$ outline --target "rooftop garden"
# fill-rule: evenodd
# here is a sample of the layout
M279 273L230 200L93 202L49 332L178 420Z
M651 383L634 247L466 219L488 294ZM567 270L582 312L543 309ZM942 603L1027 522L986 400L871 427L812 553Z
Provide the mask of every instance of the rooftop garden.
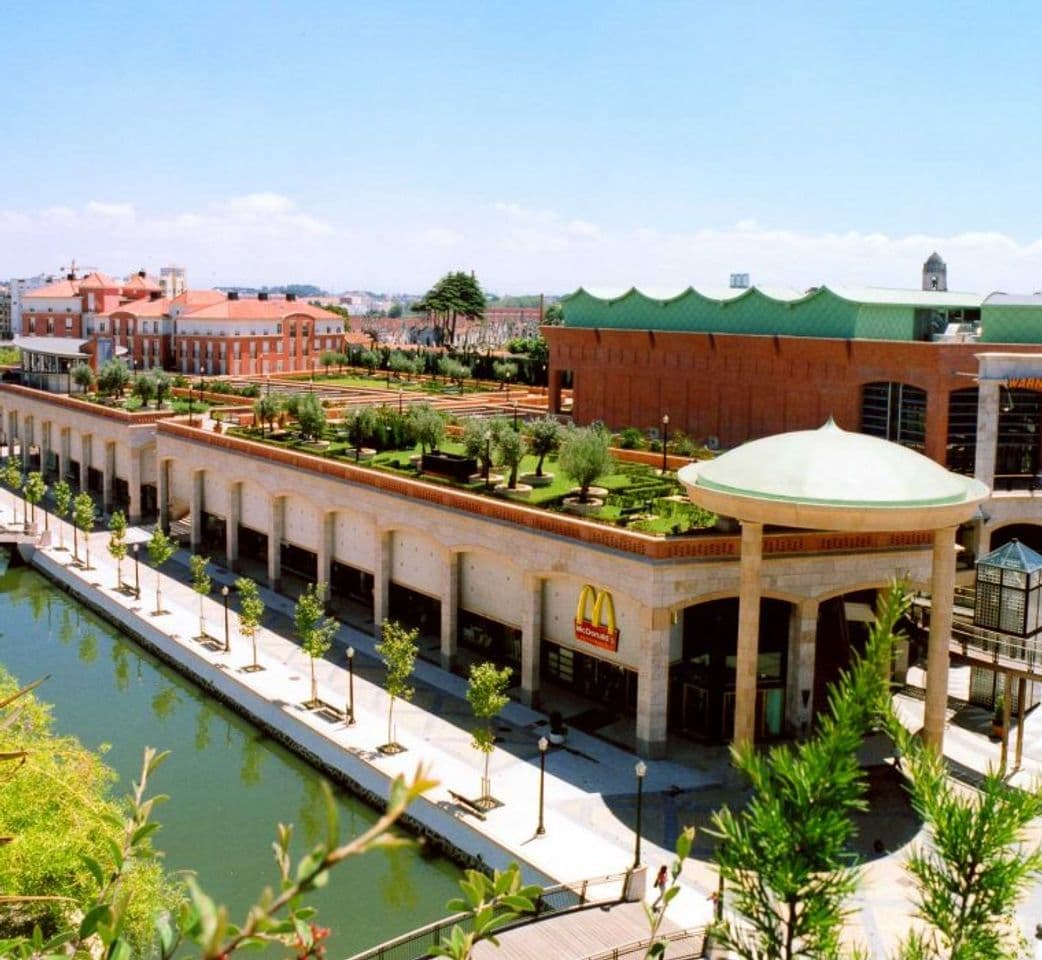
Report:
M551 417L518 422L508 417L470 417L456 424L428 404L417 404L403 414L390 407L359 407L340 420L330 420L318 394L303 393L284 398L274 395L262 396L254 406L255 425L229 428L229 434L329 458L350 462L484 495L513 499L549 510L575 513L596 521L658 535L687 534L714 527L718 517L691 503L674 475L642 463L622 462L611 454L612 435L602 427L563 427Z
M104 363L96 375L89 365L80 362L70 370L71 379L81 390L80 399L129 412L152 410L165 410L176 414L203 413L211 409L211 404L190 396L186 398L176 395L191 384L182 375L172 376L160 370L144 372L134 375L123 360L114 358Z

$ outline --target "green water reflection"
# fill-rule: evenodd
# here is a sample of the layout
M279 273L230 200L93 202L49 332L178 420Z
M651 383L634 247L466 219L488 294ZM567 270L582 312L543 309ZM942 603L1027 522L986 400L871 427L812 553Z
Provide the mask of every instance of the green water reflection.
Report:
M277 822L294 823L296 854L325 835L318 778L306 764L154 659L30 569L12 568L0 578L0 662L23 681L51 673L39 695L53 704L58 729L75 734L92 749L107 745L107 759L127 785L138 772L146 744L173 751L157 776L154 789L172 797L158 812L163 826L155 841L171 870L195 869L203 888L230 907L237 918L265 884L278 885L270 850ZM311 897L319 912L318 922L333 929L328 956L340 958L443 915L446 901L457 893L458 868L443 859L423 859L412 848L372 854L336 868L327 887ZM376 818L372 810L348 795L338 796L343 836L358 834Z

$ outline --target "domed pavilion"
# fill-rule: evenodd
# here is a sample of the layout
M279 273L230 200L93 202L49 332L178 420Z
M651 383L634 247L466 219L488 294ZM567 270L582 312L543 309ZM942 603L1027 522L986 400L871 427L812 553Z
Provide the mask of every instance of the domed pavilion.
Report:
M848 532L903 531L933 531L930 628L924 738L939 751L943 743L958 525L969 520L990 492L982 482L952 472L911 449L878 438L842 430L831 419L820 429L786 433L752 441L710 460L688 465L678 473L691 501L722 516L734 517L742 524L735 708L735 742L752 742L754 730L764 525Z

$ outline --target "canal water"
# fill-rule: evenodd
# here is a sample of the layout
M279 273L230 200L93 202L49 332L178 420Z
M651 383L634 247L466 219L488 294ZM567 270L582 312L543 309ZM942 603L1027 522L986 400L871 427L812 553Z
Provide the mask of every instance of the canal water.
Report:
M23 683L50 673L36 694L53 705L57 731L76 735L88 748L106 747L106 760L120 775L119 793L129 792L131 780L138 775L145 745L173 751L151 783L153 793L168 793L170 800L156 809L162 828L153 838L169 870L193 869L204 890L230 908L232 921L239 920L266 884L279 889L271 848L278 822L294 824L294 859L324 837L324 810L317 774L305 763L148 654L33 570L12 566L0 578L0 662ZM332 929L327 956L336 960L445 915L445 902L458 894L459 867L442 858L423 858L413 846L349 859L332 871L328 886L309 895L308 902L319 908L316 922ZM375 811L347 793L338 792L342 838L357 835L376 819Z

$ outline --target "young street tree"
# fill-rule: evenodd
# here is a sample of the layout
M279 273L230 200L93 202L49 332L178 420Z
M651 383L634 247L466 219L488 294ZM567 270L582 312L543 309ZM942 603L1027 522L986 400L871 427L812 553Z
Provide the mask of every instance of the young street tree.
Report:
M894 628L908 606L903 591L897 585L881 597L864 657L856 657L830 691L828 711L820 716L814 737L800 744L775 747L763 754L748 744L732 750L734 764L748 776L754 793L744 809L736 813L725 807L713 815L711 833L718 839L715 858L721 875L728 884L737 919L718 923L718 934L725 948L744 960L839 957L841 929L849 909L845 902L858 886L859 872L848 845L855 831L851 814L866 807L866 782L857 760L857 751L869 727L879 723L889 706L889 671Z
M258 663L256 636L261 624L265 609L265 605L260 595L258 586L252 579L241 577L236 580L235 586L240 600L239 626L240 634L251 642L252 650L252 666L247 668L253 672L263 669Z
M566 432L560 446L558 461L563 472L574 480L579 488L579 503L589 503L589 488L598 478L608 472L612 465L608 435L592 427L571 427Z
M161 527L157 526L147 545L149 559L156 572L156 608L152 615L159 616L166 612L162 609L161 589L161 575L160 570L163 565L170 560L176 550L176 545L163 531Z
M498 670L493 663L471 664L466 697L478 724L473 731L472 745L484 755L481 802L488 807L497 805L491 794L489 771L490 759L495 747L495 734L493 722L510 700L505 691L509 688L512 670L509 666Z
M64 551L64 520L68 517L73 497L72 490L68 482L61 478L54 486L53 493L55 508L55 512L58 518L59 543L58 550Z
M303 648L310 660L311 699L306 705L310 708L317 708L322 705L318 693L315 662L328 651L339 625L335 619L326 617L324 600L326 587L324 583L309 585L297 602L294 614L295 627Z
M109 526L110 535L107 547L109 553L115 560L117 564L117 575L115 589L122 590L121 564L128 551L128 546L126 541L127 523L124 513L117 509L110 515Z
M386 687L389 697L387 748L389 752L397 752L400 747L394 742L393 723L393 710L396 699L400 698L408 702L412 700L414 689L410 684L418 651L419 629L408 630L395 621L385 620L382 625L382 640L375 647L376 652L384 662L386 669Z
M9 456L2 468L2 482L12 490L12 522L17 523L17 517L18 493L22 483L22 474L20 461L15 456Z
M210 595L212 588L212 581L207 571L209 563L209 558L196 554L189 556L189 566L192 590L199 596L199 634L198 638L201 642L207 638L204 615L204 598Z
M73 514L74 536L78 532L83 534L85 549L85 569L90 571L90 560L89 537L94 528L95 516L95 507L94 502L89 493L83 492L76 496L73 505ZM74 539L74 560L78 561L78 542Z
M35 513L37 504L41 502L47 491L47 486L40 471L33 471L28 474L23 485L24 498L31 508L31 517L28 522L35 524Z

